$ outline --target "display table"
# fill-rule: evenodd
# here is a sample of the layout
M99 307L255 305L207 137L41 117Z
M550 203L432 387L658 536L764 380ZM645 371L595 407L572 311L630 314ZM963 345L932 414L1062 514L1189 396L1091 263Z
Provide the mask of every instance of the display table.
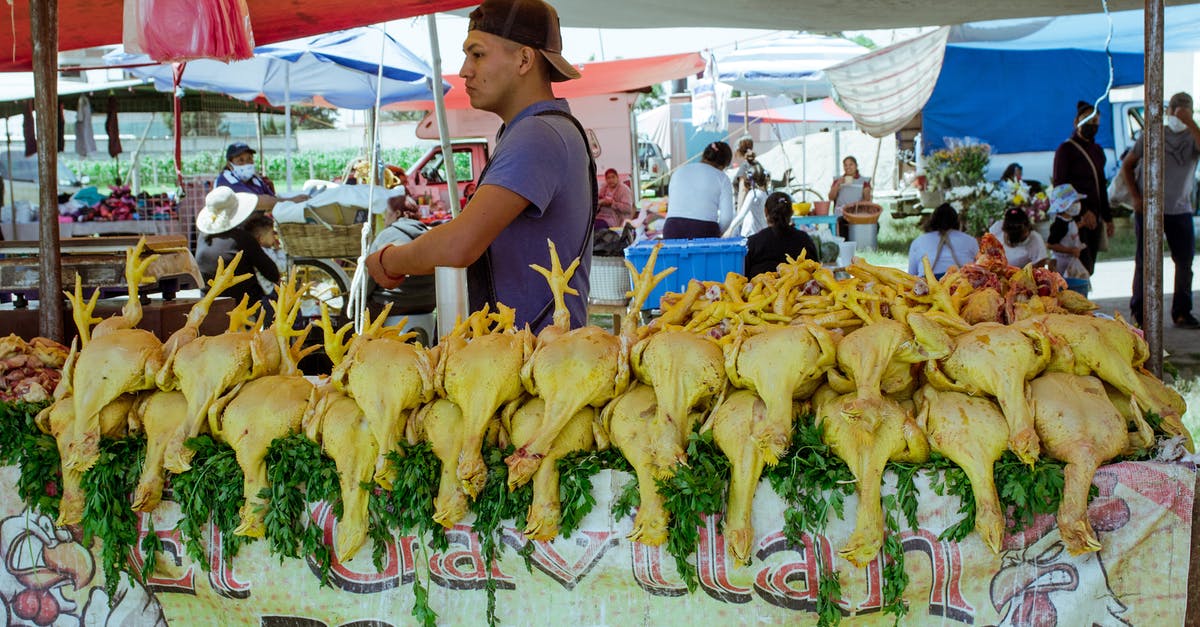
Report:
M198 298L180 298L169 301L154 299L144 306L142 318L137 327L150 331L163 341L185 324L187 315ZM30 339L39 335L39 312L36 301L30 301L28 308L17 309L11 304L0 304L0 338L12 332L25 339ZM237 303L231 298L222 297L215 300L200 328L201 335L219 335L227 330L227 316ZM127 298L99 300L94 313L95 317L103 319L119 314ZM64 343L69 345L71 341L78 333L68 306L64 316Z
M59 222L60 238L114 235L164 235L182 233L179 220L124 220L120 221ZM2 225L4 240L39 240L39 223L17 223L15 233L11 223L5 221Z
M793 216L793 224L798 228L802 229L806 226L825 226L829 231L830 235L836 235L837 216L831 215L806 215L802 216Z
M48 618L65 625L71 616L85 624L384 625L411 624L414 574L429 587L429 601L441 625L484 625L486 573L479 542L466 522L448 532L448 551L429 550L413 537L397 537L387 548L383 573L372 567L370 541L350 562L333 562L331 587L321 587L310 563L269 555L266 541L250 543L226 567L218 549L210 553L211 574L185 556L177 530L178 505L166 499L152 516L142 515L140 532L145 536L150 522L163 543L155 576L143 584L122 582L111 608L102 589L99 546L87 546L45 517L24 509L14 490L18 468L0 467L0 556L0 602L29 611L28 600L36 596ZM1075 557L1063 550L1053 516L1042 516L1024 532L1006 537L1003 553L996 556L973 534L961 543L940 542L937 535L959 519L957 498L935 494L923 472L918 475L919 529L902 531L909 613L901 624L1024 625L1182 625L1186 617L1195 471L1179 464L1125 462L1101 468L1094 479L1099 493L1088 510L1104 549ZM627 541L632 518L613 519L610 504L630 477L604 470L593 478L596 505L573 538L534 544L530 571L516 551L527 543L512 521L506 523L500 559L491 573L498 586L496 611L502 624L623 625L816 624L816 577L827 564L840 572L843 624L892 625L895 619L879 612L883 587L881 558L859 570L836 555L852 530L856 498L845 501L846 521L832 520L825 535L804 538L803 546L789 546L782 533L784 504L764 481L754 501L755 553L751 564L742 568L727 557L717 518L701 531L697 556L700 588L690 595L678 576L673 559L660 549ZM324 527L327 544L334 540L334 517L327 503L312 505L312 517ZM883 493L894 494L894 477L889 476ZM220 547L220 537L214 534L206 544ZM23 550L33 554L21 562L14 556Z

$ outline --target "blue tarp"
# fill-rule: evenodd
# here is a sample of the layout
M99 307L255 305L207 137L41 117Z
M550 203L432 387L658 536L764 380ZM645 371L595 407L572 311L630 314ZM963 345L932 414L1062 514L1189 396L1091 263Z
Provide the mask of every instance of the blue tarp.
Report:
M1079 50L1022 51L973 49L947 46L941 74L931 97L923 110L923 145L927 153L943 147L945 138L971 136L990 144L997 153L1030 152L1053 150L1071 134L1078 100L1094 102L1104 91L1108 78L1108 62L1105 53ZM1114 54L1114 86L1135 85L1143 82L1143 54ZM1102 123L1097 142L1106 147L1113 147L1112 126Z
M1102 13L1054 18L1002 20L954 26L937 86L923 111L923 143L926 152L943 147L945 138L970 136L988 142L1000 153L1054 150L1070 134L1077 100L1095 101L1103 93L1108 80L1108 59L1104 52L1109 21ZM1113 12L1113 37L1108 46L1113 53L1114 87L1137 85L1143 82L1144 17L1141 11ZM1200 50L1200 5L1167 7L1165 17L1165 49L1169 51ZM1107 148L1113 145L1110 125L1102 124L1098 141Z

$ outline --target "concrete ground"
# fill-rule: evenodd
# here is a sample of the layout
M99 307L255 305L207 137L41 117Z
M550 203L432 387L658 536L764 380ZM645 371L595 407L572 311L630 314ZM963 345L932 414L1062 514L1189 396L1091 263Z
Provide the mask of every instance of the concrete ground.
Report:
M1169 259L1164 260L1163 275L1163 346L1166 353L1164 362L1179 369L1181 378L1191 378L1200 376L1200 329L1180 329L1173 326L1170 314L1171 300L1173 294L1174 266ZM1100 312L1111 314L1118 312L1127 319L1131 319L1128 303L1131 294L1134 265L1132 260L1098 262L1091 283L1090 299L1100 305ZM1200 318L1200 303L1194 291L1193 298L1198 304L1193 314Z

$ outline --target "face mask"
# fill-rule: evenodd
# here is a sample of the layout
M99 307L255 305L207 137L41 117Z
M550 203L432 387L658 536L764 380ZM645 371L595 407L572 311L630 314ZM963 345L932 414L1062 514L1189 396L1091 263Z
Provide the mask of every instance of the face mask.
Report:
M1098 132L1098 126L1086 125L1079 128L1079 134L1085 139L1089 140L1093 140L1096 136Z
M245 182L252 178L255 174L255 164L249 164L237 165L231 164L231 171L238 180Z
M1185 123L1174 115L1167 115L1165 118L1165 124L1167 128L1173 132L1181 132L1186 129Z

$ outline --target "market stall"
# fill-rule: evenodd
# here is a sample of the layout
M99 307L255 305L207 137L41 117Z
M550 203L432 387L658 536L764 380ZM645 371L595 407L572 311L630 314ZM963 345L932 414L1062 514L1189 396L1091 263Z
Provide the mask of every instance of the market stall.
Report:
M973 624L1180 624L1187 616L1196 478L1182 397L1143 370L1145 342L1121 321L1092 315L1095 306L1048 272L1008 267L996 241L985 238L981 257L935 281L854 260L843 277L801 258L750 280L735 274L662 296L663 316L644 326L628 315L619 330L568 327L566 315L537 337L512 325L512 310L476 311L432 350L413 343L381 314L354 336L320 321L333 371L328 378L304 377L297 369L307 331L293 328L301 293L293 278L279 285L274 322L264 328L244 302L228 314L225 333L199 334L217 296L240 279L225 268L166 343L130 327L142 317L136 285L156 259L139 245L128 252L129 306L101 322L78 289L70 298L81 338L72 351L43 340L2 339L8 396L36 404L0 404L0 467L19 499L6 499L0 540L13 592L4 598L19 619L43 625L61 614L145 623L190 622L213 614L243 624L369 620L453 624L527 622L532 615L589 623L682 623L716 615L736 620L879 623L907 616ZM653 252L635 279L630 311L639 311L662 277ZM560 298L571 272L552 252L552 267L538 269ZM56 369L62 369L52 405L44 397Z

